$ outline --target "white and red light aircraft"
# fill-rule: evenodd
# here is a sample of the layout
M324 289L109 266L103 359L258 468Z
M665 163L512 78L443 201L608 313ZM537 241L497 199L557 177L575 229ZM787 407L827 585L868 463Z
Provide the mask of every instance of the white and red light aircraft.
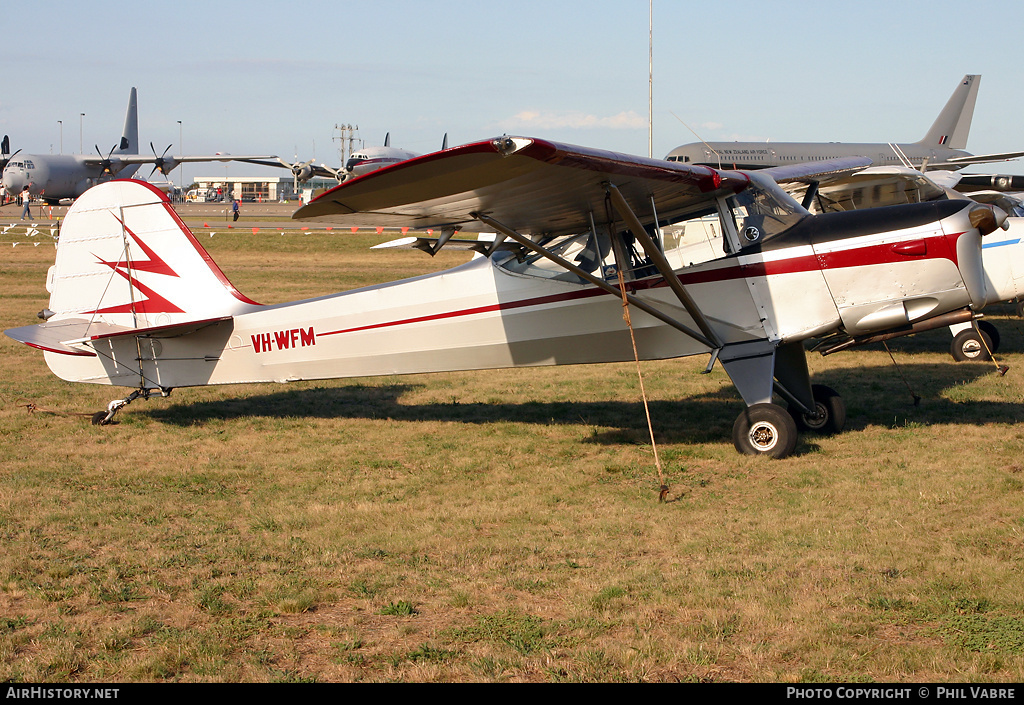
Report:
M733 443L741 453L783 458L794 451L799 431L839 432L846 418L842 399L830 388L810 383L803 341L821 337L835 344L970 319L987 301L980 240L1005 219L998 210L967 200L951 200L812 216L771 178L810 178L838 168L864 167L866 159L747 173L635 157L533 139L503 136L408 160L347 181L298 210L294 217L349 225L402 226L435 232L396 243L433 252L445 246L472 249L482 255L453 270L283 305L259 305L236 291L160 193L136 181L109 182L86 192L66 215L48 285L51 296L45 323L5 331L11 338L43 350L50 369L62 379L136 388L93 419L106 424L127 402L178 387L633 360L634 351L621 307L628 302L639 359L662 359L701 354L722 363L746 405L734 424ZM657 226L715 216L725 236L725 253L691 265L681 250L665 249ZM498 233L492 240L454 238L457 231Z

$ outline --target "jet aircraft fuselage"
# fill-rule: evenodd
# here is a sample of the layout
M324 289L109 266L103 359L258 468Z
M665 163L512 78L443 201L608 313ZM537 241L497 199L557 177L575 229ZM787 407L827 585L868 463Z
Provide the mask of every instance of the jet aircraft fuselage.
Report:
M919 142L897 144L832 142L826 143L786 142L715 142L711 143L694 143L675 148L666 156L667 160L718 168L747 170L831 160L848 157L866 157L872 159L874 166L906 166L907 162L919 170L931 164L946 164L952 159L970 157L970 153L964 150L923 144Z
M744 170L791 166L796 164L828 161L841 158L858 157L871 159L874 166L904 166L923 171L927 169L958 169L974 164L999 162L1021 157L1024 152L1007 152L995 154L975 155L965 151L981 77L977 75L965 75L924 137L916 142L881 142L875 143L831 142L697 142L676 147L665 156L668 161L712 167L718 169L740 169Z

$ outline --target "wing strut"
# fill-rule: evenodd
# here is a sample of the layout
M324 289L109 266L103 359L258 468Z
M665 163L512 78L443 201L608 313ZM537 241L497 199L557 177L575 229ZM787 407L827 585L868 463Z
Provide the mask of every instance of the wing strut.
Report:
M696 323L707 340L714 341L712 347L721 348L722 344L694 301L678 278L661 250L647 232L631 209L619 190L614 184L606 183L606 189L616 210L623 219L663 278Z
M529 250L546 258L615 297L619 298L623 295L618 288L580 268L539 245L532 240L486 215L479 213L470 213L471 217L485 224ZM627 293L626 298L630 304L662 321L710 348L715 349L721 347L700 333L690 328L632 295Z

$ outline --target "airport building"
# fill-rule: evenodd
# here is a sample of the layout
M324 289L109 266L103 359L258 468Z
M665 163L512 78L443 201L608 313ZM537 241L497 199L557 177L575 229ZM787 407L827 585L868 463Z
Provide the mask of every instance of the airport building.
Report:
M202 201L229 201L237 199L243 202L279 202L303 200L308 201L312 194L339 185L335 179L315 177L304 183L296 183L294 177L290 175L277 177L261 176L250 177L228 176L201 176L189 179L194 185L185 196L187 200Z

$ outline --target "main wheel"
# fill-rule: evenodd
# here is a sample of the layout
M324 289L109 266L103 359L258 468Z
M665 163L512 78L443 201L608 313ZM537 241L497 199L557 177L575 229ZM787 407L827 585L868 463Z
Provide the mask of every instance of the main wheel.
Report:
M788 412L793 418L799 431L810 431L825 435L831 435L841 432L845 426L846 416L846 408L841 396L833 389L825 385L816 385L811 386L815 409L815 414L806 414L792 406L788 407Z
M991 338L984 330L980 331L973 328L959 332L954 338L950 350L952 357L958 361L984 361L991 360L990 350L994 350Z
M987 336L991 344L990 349L991 353L995 353L998 352L1001 340L999 332L997 328L993 324L986 320L979 320L977 323L978 328Z
M736 419L733 429L733 439L735 448L743 455L762 455L774 458L784 458L791 454L796 446L798 431L796 424L792 416L780 406L772 403L759 403L746 408Z

